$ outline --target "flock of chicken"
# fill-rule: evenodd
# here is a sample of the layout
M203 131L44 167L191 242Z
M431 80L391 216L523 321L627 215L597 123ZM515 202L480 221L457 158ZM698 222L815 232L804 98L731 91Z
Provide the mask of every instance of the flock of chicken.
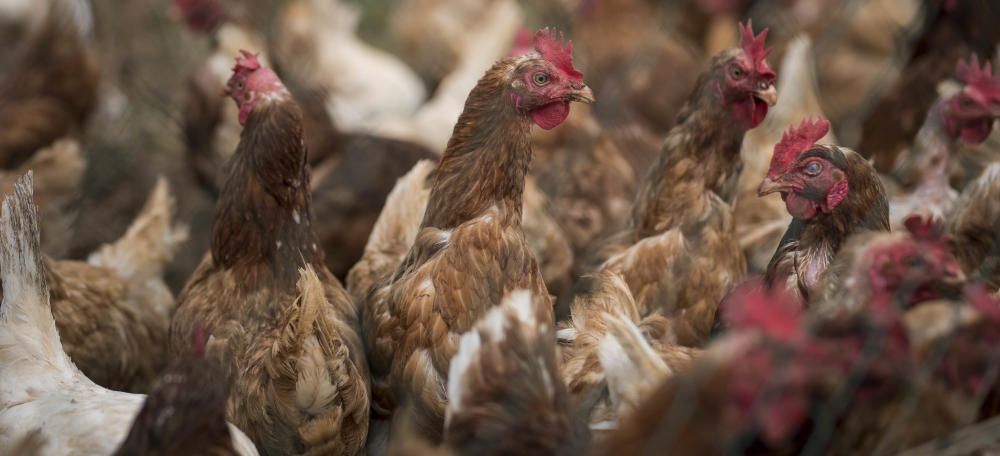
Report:
M794 454L973 453L1000 446L994 416L1000 414L1000 137L1000 75L985 58L997 49L998 27L977 28L997 7L974 1L866 1L855 26L839 22L846 45L824 50L843 62L890 62L884 34L903 34L891 13L912 12L911 52L883 88L868 65L843 82L843 70L818 77L811 36L823 36L823 0L784 2L796 21L775 21L775 33L737 18L762 15L766 1L690 1L662 7L643 0L554 1L577 38L577 50L554 29L527 30L523 9L515 0L403 0L390 25L402 39L400 58L357 39L358 10L342 0L291 0L282 8L273 37L252 27L239 8L221 0L173 0L174 12L192 32L210 36L215 51L191 77L183 124L190 170L203 190L217 198L208 251L177 296L163 281L164 269L188 236L166 179L160 178L126 234L82 260L60 260L73 236L72 208L87 161L81 135L100 97L89 0L6 1L0 8L0 32L18 44L0 52L0 187L5 194L0 212L0 455L576 454ZM667 33L657 22L657 7L681 16L682 25ZM859 152L839 145L833 132L854 133Z

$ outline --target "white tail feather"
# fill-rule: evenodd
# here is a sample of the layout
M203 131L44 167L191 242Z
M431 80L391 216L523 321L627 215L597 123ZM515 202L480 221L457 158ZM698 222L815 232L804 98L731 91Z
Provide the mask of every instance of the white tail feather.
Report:
M39 250L39 232L36 207L33 202L33 175L30 171L15 184L13 193L4 198L0 215L0 273L3 286L3 300L0 306L0 367L10 360L25 358L39 359L64 367L71 365L62 348L51 311L42 255Z

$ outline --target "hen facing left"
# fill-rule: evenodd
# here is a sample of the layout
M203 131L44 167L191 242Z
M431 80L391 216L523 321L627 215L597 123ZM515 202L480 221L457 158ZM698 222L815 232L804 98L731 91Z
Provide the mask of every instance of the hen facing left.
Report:
M239 108L238 117L244 127L221 194L213 227L210 249L182 291L171 326L170 349L173 356L182 355L194 328L199 324L225 348L228 369L233 383L228 407L230 419L244 429L265 455L313 452L328 454L359 454L364 443L368 426L368 397L367 368L357 330L357 318L354 305L338 281L324 266L324 254L313 229L307 152L304 143L300 109L272 70L261 65L255 55L243 52L226 87Z

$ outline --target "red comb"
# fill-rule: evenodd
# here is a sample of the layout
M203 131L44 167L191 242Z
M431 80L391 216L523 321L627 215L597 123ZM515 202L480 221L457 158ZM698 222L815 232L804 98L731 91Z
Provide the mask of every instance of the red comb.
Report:
M774 73L765 59L771 51L770 49L765 47L765 42L769 29L765 28L759 35L754 35L752 24L752 20L748 20L746 25L740 24L739 26L741 38L741 47L758 74L769 74L773 75Z
M529 53L533 47L533 35L529 28L521 27L516 33L513 46L509 56L517 57Z
M923 216L919 214L911 214L905 218L904 225L907 230L915 239L925 241L938 241L944 239L944 226L941 220L937 219L932 216Z
M253 71L261 68L261 65L257 56L257 55L244 50L240 50L241 57L237 57L236 62L232 70L235 73Z
M798 127L792 127L784 133L781 139L775 146L768 173L768 177L775 178L785 173L798 156L827 134L830 126L829 122L821 117L814 121L805 118Z
M564 43L563 36L547 28L535 32L534 41L534 48L543 58L551 63L573 81L578 82L582 82L584 75L573 67L572 58L572 41Z
M981 67L977 57L974 53L970 58L968 62L961 60L956 64L956 75L958 79L965 83L967 89L982 102L989 104L996 104L1000 103L1000 81L992 73L992 68L989 61L985 61Z

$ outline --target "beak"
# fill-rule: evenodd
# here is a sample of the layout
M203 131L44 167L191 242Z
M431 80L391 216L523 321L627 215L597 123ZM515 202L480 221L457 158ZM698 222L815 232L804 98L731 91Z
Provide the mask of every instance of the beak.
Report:
M754 94L755 96L765 102L769 106L773 107L777 102L778 98L778 94L774 84L769 84L766 89L755 91Z
M762 197L772 193L782 191L787 189L787 187L779 181L775 181L769 177L765 177L761 183L758 189L758 197Z
M575 87L569 94L569 100L572 101L590 104L595 102L595 98L592 90L588 85L583 85L582 88L576 89Z

